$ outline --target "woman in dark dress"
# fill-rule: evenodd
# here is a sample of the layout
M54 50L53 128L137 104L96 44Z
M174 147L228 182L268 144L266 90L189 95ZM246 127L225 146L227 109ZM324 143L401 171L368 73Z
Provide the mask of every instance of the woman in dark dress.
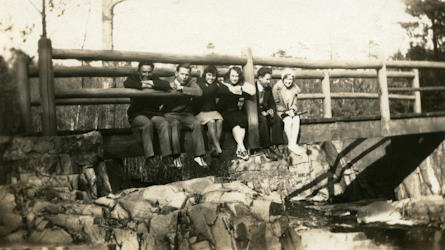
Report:
M240 67L234 66L236 67L231 67L225 76L224 81L221 85L219 92L220 99L218 103L218 109L222 115L224 120L223 125L223 129L227 131L231 131L234 138L237 144L237 148L236 153L237 157L244 160L248 160L249 156L244 144L244 139L248 125L247 116L244 107L244 99L247 97L255 94L255 87L251 84L245 83L242 75L242 71Z
M194 99L194 110L196 114L197 112L196 118L200 121L202 125L207 125L208 133L210 137L212 148L212 156L219 156L222 152L220 144L220 140L222 132L223 117L221 115L217 110L216 101L216 96L218 93L219 85L216 79L218 75L216 67L212 65L210 65L205 68L201 77L198 82L198 84L202 90L202 96Z

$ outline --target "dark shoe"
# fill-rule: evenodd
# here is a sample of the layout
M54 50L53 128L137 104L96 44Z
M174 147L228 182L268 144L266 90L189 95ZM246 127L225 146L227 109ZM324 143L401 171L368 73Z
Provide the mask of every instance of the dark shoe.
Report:
M157 165L157 160L156 162L155 157L149 157L151 158L146 158L145 161L145 165L149 167L156 167Z
M272 161L277 161L278 157L277 156L272 150L268 149L266 149L264 154L266 158Z

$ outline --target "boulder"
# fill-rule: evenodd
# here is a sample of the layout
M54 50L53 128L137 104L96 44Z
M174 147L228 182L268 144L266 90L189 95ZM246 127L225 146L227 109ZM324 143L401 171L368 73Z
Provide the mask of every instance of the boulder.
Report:
M116 205L117 201L111 198L105 197L100 197L93 202L96 204L102 206L109 207L107 208L111 209Z
M47 243L62 244L68 244L72 243L73 240L70 234L68 234L65 230L55 227L57 228L45 229L42 231L34 231L30 234L29 239L30 242L37 243L42 243L49 244Z
M15 213L11 212L4 212L0 217L0 237L6 236L7 235L12 232L24 225L23 220L21 216Z
M16 206L15 197L13 193L11 191L7 186L0 186L0 214L7 212L12 212Z
M107 230L104 228L100 226L96 225L91 225L93 226L85 227L84 226L83 232L85 233L88 243L105 243L106 241L107 234Z
M137 201L125 199L120 199L119 204L128 212L130 217L134 220L141 221L148 221L153 217L153 213L157 211L157 208L153 206L150 202L143 200L137 200Z
M76 215L56 214L58 215L54 215L46 216L46 218L54 224L66 229L70 231L70 232L79 233L83 232L84 228L93 226L94 222L94 217L90 216L82 215Z
M175 211L165 215L156 215L151 219L150 224L150 234L152 234L155 239L159 240L168 239L170 244L175 244L175 238L177 227L178 217L179 211Z
M128 220L130 217L129 213L118 203L113 209L111 212L110 216L112 219L121 220Z
M211 231L214 239L214 244L216 249L234 249L232 246L232 239L230 234L229 233L229 222L225 222L228 220L221 215L219 215L216 220L214 225L211 227Z
M174 208L179 209L183 207L187 199L187 194L183 192L178 188L172 185L156 185L158 186L153 186L146 188L142 190L142 198L155 204L159 204L160 207L169 206Z
M13 233L7 235L1 238L0 237L0 242L5 243L20 243L24 241L27 234L27 231L25 230L20 230Z
M207 177L197 178L189 180L172 183L173 186L183 189L185 192L190 193L202 194L205 189L209 186L215 183L215 177L213 176L209 176Z
M217 208L218 208L217 204L207 203L204 203L193 206L187 210L187 214L192 224L192 226L196 233L201 235L213 243L214 241L209 225L210 226L214 224L217 217Z
M139 249L139 244L137 234L136 232L130 230L126 230L117 228L113 229L113 230L116 242L119 246L121 250L128 250Z
M102 217L104 213L103 208L99 206L97 206L93 204L88 204L75 203L71 204L67 204L63 206L65 209L65 213L67 214L80 215L89 215L95 217Z
M209 250L214 249L209 245L211 244L207 241L201 241L196 243L195 243L190 246L191 250Z

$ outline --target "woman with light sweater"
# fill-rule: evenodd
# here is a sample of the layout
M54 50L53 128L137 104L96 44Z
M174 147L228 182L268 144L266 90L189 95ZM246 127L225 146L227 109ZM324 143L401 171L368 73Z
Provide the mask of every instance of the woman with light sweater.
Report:
M276 104L277 112L278 116L283 120L284 125L284 129L287 139L288 143L288 147L290 151L298 155L302 155L305 151L302 147L298 146L297 141L299 132L300 124L300 120L299 116L297 112L297 95L301 92L299 87L294 83L294 75L292 71L288 69L283 71L281 76L281 80L277 82L274 86L272 90L274 98Z

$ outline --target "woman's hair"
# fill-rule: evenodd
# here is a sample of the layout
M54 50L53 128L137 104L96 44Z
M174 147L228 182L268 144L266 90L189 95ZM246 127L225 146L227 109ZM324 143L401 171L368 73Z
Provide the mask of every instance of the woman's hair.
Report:
M207 73L210 73L214 75L215 77L215 81L217 81L218 73L217 68L213 65L209 65L205 67L201 76L202 79L205 83L205 78Z
M227 82L229 82L230 77L230 73L232 70L236 71L239 75L239 79L237 83L238 84L243 84L244 82L244 77L242 73L242 69L238 66L233 66L231 67L230 67L228 71L225 75L224 80Z
M293 76L295 76L293 71L290 69L284 69L282 72L281 76L281 80L283 80L289 76L295 77Z

